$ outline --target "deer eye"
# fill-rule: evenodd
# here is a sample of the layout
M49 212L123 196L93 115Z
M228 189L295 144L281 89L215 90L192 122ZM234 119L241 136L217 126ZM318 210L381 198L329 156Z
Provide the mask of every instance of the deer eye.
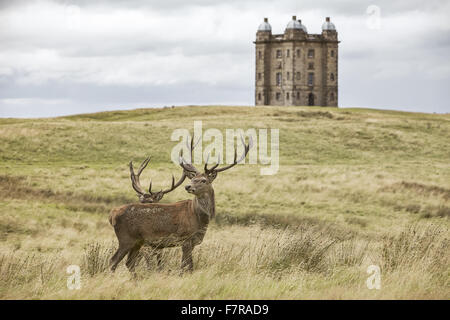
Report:
M206 180L201 180L202 183L206 183Z

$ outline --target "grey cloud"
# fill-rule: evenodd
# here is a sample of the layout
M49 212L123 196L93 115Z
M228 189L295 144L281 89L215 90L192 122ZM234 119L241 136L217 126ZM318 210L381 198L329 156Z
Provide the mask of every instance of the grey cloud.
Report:
M387 14L395 14L410 10L433 11L441 9L443 6L448 5L448 1L444 0L431 0L427 1L419 0L414 0L404 1L398 0L394 1L390 0L342 0L338 1L332 0L304 0L300 2L297 0L287 0L278 2L273 6L282 11L286 11L296 9L299 14L303 11L320 9L327 12L348 15L363 14L369 5L377 5ZM181 0L150 1L132 0L101 0L97 1L83 0L56 0L57 3L68 5L77 5L82 7L97 6L112 6L118 8L150 8L154 10L161 10L173 12L183 10L190 7L212 7L224 4L245 8L255 8L269 4L273 4L273 0L230 0L225 2L221 0L193 0L189 1Z
M450 77L450 64L447 60L450 32L443 13L450 8L447 1L370 1L350 0L337 2L329 0L309 1L211 1L202 0L186 1L140 1L136 0L62 1L0 1L0 115L38 116L40 110L47 115L55 115L121 108L146 107L179 104L253 104L254 60L254 39L257 26L264 16L269 16L274 32L282 32L291 15L295 14L305 20L310 32L319 32L324 16L331 16L337 27L342 42L340 47L339 100L341 106L359 106L433 112L450 112L448 84ZM62 7L76 4L91 20L80 29L64 29L64 19L60 17ZM25 20L19 23L12 18L19 19L31 2L45 7L45 14L54 9L58 12L34 24ZM374 4L380 6L384 27L380 30L369 30L365 25L367 6ZM99 14L104 21L96 21Z

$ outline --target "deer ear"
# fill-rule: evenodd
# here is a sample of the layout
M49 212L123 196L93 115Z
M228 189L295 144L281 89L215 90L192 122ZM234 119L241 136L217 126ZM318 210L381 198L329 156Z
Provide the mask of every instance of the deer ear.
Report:
M208 173L207 177L208 175L208 179L211 184L215 179L217 176L217 172L213 171L214 172Z

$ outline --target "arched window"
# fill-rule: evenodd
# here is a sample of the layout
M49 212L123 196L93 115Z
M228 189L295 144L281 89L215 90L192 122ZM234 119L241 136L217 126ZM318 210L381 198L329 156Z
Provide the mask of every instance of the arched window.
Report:
M260 102L261 98L261 93L258 93L258 99Z
M333 92L330 94L330 101L334 101L335 100L335 96Z
M260 51L258 51L258 58L261 59L262 59L262 52Z
M299 80L300 80L301 77L300 72L297 72L296 75L296 79Z
M335 79L334 73L331 73L330 76L330 80L332 81L336 80Z
M289 92L287 92L286 97L287 101L288 100L290 99L290 95Z
M334 58L334 50L331 50L330 54L332 58L333 56Z
M300 91L298 91L297 94L297 99L300 99Z

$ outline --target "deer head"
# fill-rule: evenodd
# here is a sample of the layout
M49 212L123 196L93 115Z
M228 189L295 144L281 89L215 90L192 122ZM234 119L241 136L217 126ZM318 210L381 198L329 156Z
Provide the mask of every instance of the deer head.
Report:
M183 172L191 181L191 183L185 186L186 191L193 194L197 196L201 195L203 193L208 191L216 177L219 172L222 172L231 168L245 159L246 156L250 149L253 145L252 137L250 136L248 145L246 145L244 140L241 135L241 140L244 147L244 152L241 157L237 160L237 155L236 146L234 149L234 158L233 163L220 168L218 169L219 163L215 164L210 168L208 168L208 164L209 154L204 167L203 173L201 172L192 165L192 161L188 162L183 159L182 153L181 151L180 156L179 165L183 168ZM220 160L220 153L218 157ZM192 153L191 155L191 161L192 159Z

